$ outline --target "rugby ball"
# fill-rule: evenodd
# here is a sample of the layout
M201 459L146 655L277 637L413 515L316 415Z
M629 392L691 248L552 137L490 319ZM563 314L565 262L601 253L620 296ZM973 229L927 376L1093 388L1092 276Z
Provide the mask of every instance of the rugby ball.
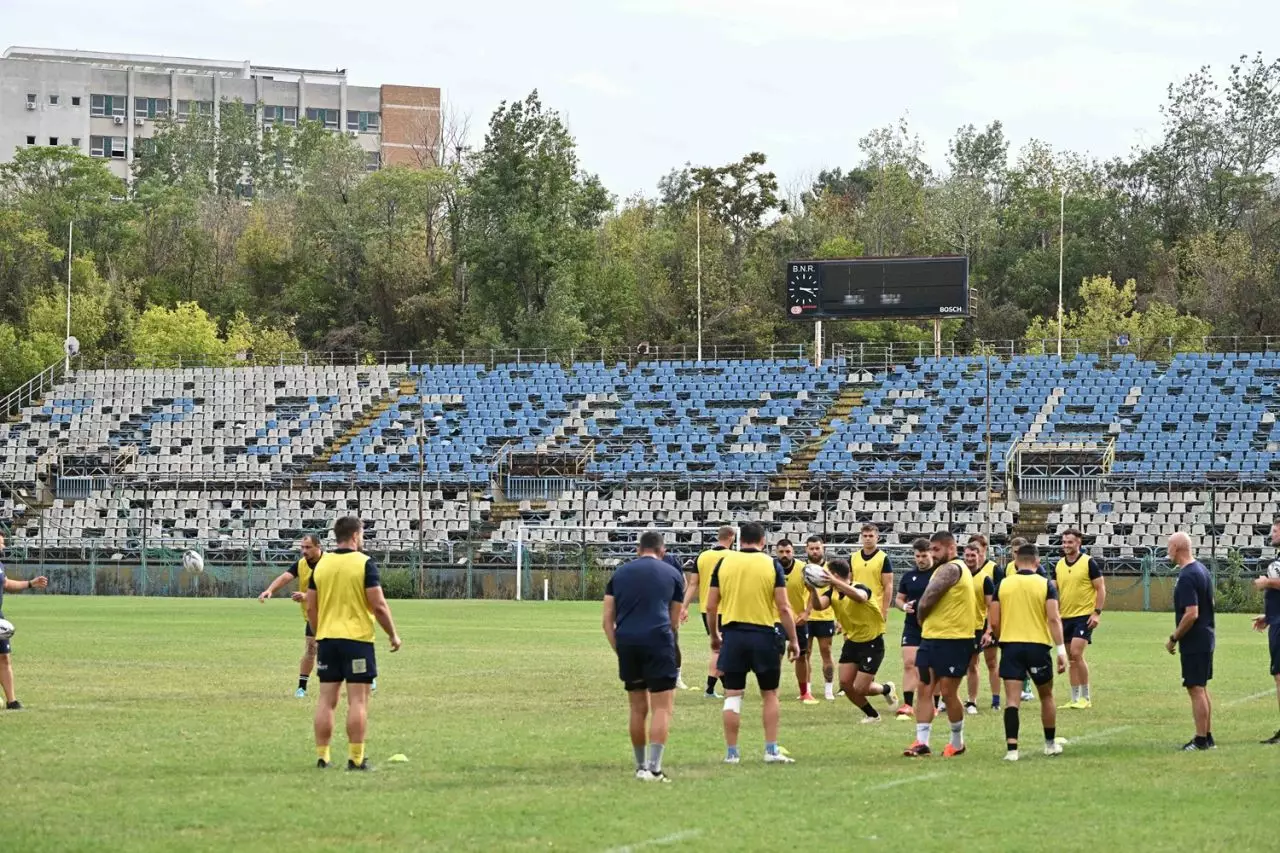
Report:
M824 568L820 565L811 563L805 565L803 569L804 582L811 588L817 589L826 585L826 573Z
M0 641L5 641L10 639L14 634L16 630L14 625L10 622L4 619L0 619Z
M197 552L193 550L188 550L183 554L182 561L182 565L185 570L197 574L203 572L204 566L204 561L202 556Z
M1278 559L1269 564L1267 571L1267 576L1271 579L1280 579L1280 559Z

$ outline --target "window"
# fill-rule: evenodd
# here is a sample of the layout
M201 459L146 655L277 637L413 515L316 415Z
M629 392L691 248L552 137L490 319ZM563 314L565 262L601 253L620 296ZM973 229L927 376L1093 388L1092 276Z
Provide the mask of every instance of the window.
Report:
M347 129L351 131L368 132L378 132L380 128L380 116L378 112L355 111L348 110L347 115Z
M256 118L257 110L257 103L244 103L243 106L245 115L251 119Z
M380 167L380 153L375 151L367 152L366 171L377 171Z
M36 145L36 137L33 135L26 135L26 145Z
M50 94L48 97L48 101L51 106L58 106L60 101L59 95L55 94Z
M125 117L127 100L124 96L92 94L90 106L91 116L114 117Z
M59 146L59 137L49 137L49 146Z
M81 96L72 96L71 101L72 106L81 106Z
M135 98L134 116L139 118L154 119L169 116L169 98Z
M282 124L288 126L297 126L297 108L290 106L266 105L263 109L263 126L270 126L274 124Z
M90 156L118 159L124 159L126 146L126 138L122 137L100 136L90 136Z
M154 155L157 149L155 138L135 138L135 155Z
M190 115L213 116L213 103L209 101L177 100L177 117L179 121L186 120Z
M306 108L306 120L322 123L326 130L335 130L339 129L339 111L334 109L312 108Z
M81 138L77 137L73 137L71 140L71 145L78 148L81 146Z

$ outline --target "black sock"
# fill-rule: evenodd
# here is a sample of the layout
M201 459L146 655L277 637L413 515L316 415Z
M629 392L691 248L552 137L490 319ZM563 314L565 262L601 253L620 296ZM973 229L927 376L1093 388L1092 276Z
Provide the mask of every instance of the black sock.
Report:
M914 706L914 701L915 691L908 690L904 692L904 701L907 706Z
M298 681L298 689L306 691L308 684L309 676L304 674L300 674Z
M714 693L717 680L716 676L707 676L707 682L706 693Z
M1006 707L1004 710L1004 724L1006 739L1008 740L1017 741L1019 734L1019 709L1016 707Z
M870 703L867 703L859 706L865 715L870 718L875 718L880 716L878 712Z
M1045 740L1046 744L1054 743L1056 740L1056 727L1045 727L1044 732Z
M1207 747L1208 743L1207 735L1203 737L1198 735L1194 737L1194 742L1197 747Z
M890 695L891 691L891 685L887 683L882 686L882 695L886 697Z
M1212 732L1208 731L1206 734L1206 738L1207 742L1212 743L1214 742L1214 738Z

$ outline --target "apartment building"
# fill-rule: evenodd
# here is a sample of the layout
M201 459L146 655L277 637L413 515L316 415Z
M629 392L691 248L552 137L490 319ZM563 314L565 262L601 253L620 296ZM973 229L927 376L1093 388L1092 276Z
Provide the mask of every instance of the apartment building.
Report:
M156 121L170 115L180 122L194 115L218 115L222 109L235 108L251 112L263 127L278 123L293 126L304 119L318 122L331 131L350 134L366 153L369 170L386 165L421 165L432 162L440 138L440 88L401 85L349 86L346 71L259 66L249 62L19 47L9 47L0 57L0 162L11 160L15 149L25 146L72 145L91 157L106 159L112 171L128 181L134 156L156 132Z

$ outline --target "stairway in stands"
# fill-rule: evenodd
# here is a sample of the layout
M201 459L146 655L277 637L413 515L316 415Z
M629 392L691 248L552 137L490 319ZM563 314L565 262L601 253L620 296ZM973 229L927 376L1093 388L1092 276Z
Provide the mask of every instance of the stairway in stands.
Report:
M1048 517L1051 512L1061 508L1060 505L1044 503L1034 503L1020 502L1018 516L1012 531L1011 537L1020 537L1034 543L1040 534L1049 532Z
M776 490L790 490L799 489L810 477L809 467L834 432L834 420L848 418L852 410L862 404L864 390L861 386L845 385L819 422L821 434L792 453L791 460L771 481L771 489Z
M335 438L307 465L302 481L304 485L310 474L324 472L332 458L390 408L402 396L417 394L417 382L410 375L399 376L397 387L376 401L356 418L342 433Z

